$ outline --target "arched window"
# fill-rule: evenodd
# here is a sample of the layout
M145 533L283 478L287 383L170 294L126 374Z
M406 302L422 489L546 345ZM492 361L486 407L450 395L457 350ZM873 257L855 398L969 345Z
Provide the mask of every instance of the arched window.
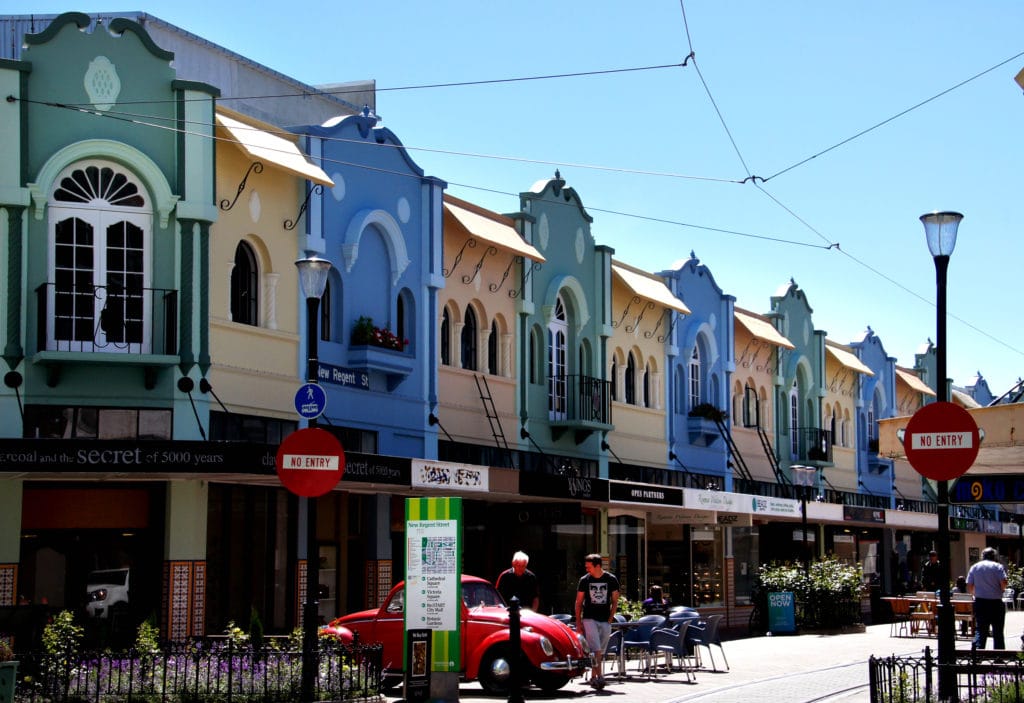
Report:
M756 389L748 385L744 387L743 420L744 427L756 427L760 426L758 408L758 399Z
M53 285L47 287L47 303L52 312L47 322L47 349L68 351L147 352L151 350L154 303L150 282L152 215L140 183L117 164L91 159L68 168L56 179L49 210L50 253L49 274Z
M461 359L462 369L477 371L477 350L478 328L476 313L471 306L467 306L463 326L461 333Z
M257 325L258 315L258 289L259 274L256 256L249 244L243 241L237 245L235 253L235 264L232 270L231 283L231 315L234 322L250 325Z
M332 337L332 285L328 279L320 303L320 339L323 341L331 341Z
M632 352L628 352L627 357L624 382L625 382L624 397L626 404L636 405L636 364Z
M791 456L794 461L799 457L799 405L798 388L795 380L789 394L790 419L790 432Z
M692 409L701 403L701 358L699 345L695 344L688 365L688 394L689 408Z
M613 356L610 372L611 398L614 402L618 400L617 392L618 388L618 369L617 360Z
M837 433L838 425L838 405L832 411L830 426L831 442L833 446L839 444L839 438Z
M442 365L451 365L451 339L450 334L451 330L450 311L446 305L442 311L442 316L440 334L440 352Z
M541 344L538 330L535 328L530 330L530 340L528 364L529 381L534 384L538 383L539 375L539 366L541 355Z
M567 376L566 360L568 328L567 315L561 295L556 300L555 313L552 320L548 326L548 356L549 412L550 419L565 419L567 404Z
M499 373L499 333L498 326L496 321L492 321L488 342L487 365L489 374L496 375Z
M396 335L398 339L404 341L407 337L405 303L404 296L400 293L396 300Z
M650 366L648 363L644 368L642 380L642 394L643 392L642 403L643 407L652 407L651 398L650 378L651 378Z

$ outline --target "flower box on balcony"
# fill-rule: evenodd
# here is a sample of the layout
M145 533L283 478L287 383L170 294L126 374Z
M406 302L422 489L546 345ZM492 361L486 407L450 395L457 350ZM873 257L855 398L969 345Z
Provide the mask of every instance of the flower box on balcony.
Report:
M349 347L348 356L348 365L352 368L384 374L387 379L388 390L392 390L413 371L416 359L411 355L400 351L369 345L354 345Z
M717 424L713 420L705 417L689 416L687 419L687 425L690 443L699 446L709 446L721 437Z

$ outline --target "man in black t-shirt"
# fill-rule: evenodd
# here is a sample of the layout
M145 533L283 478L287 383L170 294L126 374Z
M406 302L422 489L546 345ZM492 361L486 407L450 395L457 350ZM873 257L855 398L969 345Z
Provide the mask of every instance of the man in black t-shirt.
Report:
M942 568L938 560L938 556L937 551L933 550L929 552L929 560L923 566L921 570L921 582L922 590L935 592L940 589L942 581Z
M539 593L537 577L533 572L526 568L529 561L529 556L522 551L517 551L512 558L512 567L502 572L496 581L495 586L506 602L510 603L513 596L519 599L520 607L537 611L539 603Z
M610 623L614 620L619 596L619 582L614 575L603 570L601 554L587 555L585 562L587 573L579 580L575 606L575 616L578 628L582 631L593 653L593 665L590 684L596 688L601 688L604 684L602 669L603 655L611 633Z

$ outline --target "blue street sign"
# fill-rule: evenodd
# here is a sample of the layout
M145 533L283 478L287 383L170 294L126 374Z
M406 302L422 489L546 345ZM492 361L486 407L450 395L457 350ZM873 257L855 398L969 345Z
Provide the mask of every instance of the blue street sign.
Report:
M296 410L300 416L306 419L314 419L323 414L326 408L327 400L326 394L322 387L315 383L307 383L299 387L294 398L294 403Z

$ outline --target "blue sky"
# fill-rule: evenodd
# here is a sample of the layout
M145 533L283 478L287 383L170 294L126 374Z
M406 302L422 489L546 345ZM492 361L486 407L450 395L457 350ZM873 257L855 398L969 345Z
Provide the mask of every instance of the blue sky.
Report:
M965 215L949 270L949 374L957 385L968 384L980 370L998 396L1024 375L1024 326L1020 325L1019 270L1023 255L1019 174L1024 161L1024 95L1012 79L1024 66L1024 3L1014 0L971 3L936 0L771 3L706 0L462 2L319 3L254 10L251 2L158 1L135 7L69 7L28 0L5 9L16 14L129 9L144 11L309 84L376 79L378 112L428 173L450 182L449 193L503 213L518 209L517 194L558 169L594 217L593 234L629 264L657 272L694 252L741 307L765 313L776 290L792 278L805 290L818 328L846 344L870 326L900 364L911 367L915 350L935 334L935 273L918 216L933 210L958 210ZM414 90L384 90L407 86L681 64L693 48L697 66L562 79ZM1003 65L802 165L788 168L1008 60ZM461 152L553 163L531 163L426 150ZM751 174L767 180L736 184Z

